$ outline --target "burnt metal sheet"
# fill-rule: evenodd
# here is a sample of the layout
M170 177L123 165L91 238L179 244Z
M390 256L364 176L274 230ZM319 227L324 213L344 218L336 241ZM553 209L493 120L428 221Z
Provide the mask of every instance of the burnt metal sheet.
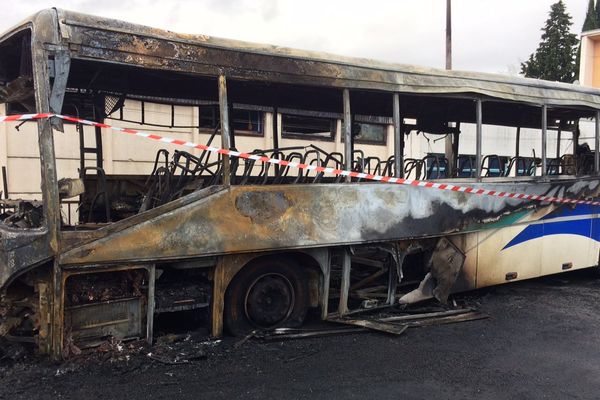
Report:
M79 56L89 58L118 60L125 63L180 69L197 69L213 75L220 70L227 69L227 76L299 83L299 79L307 83L359 88L389 90L419 93L478 93L497 98L555 105L562 104L577 104L597 108L600 92L596 90L572 85L499 75L458 71L450 71L407 65L386 63L368 59L346 57L318 52L293 49L277 46L217 38L205 35L184 35L124 22L58 10L61 29L79 46Z
M404 333L409 326L403 325L397 325L389 323L374 320L360 319L329 319L329 321L341 324L362 327L372 330L391 334L396 335L400 335Z
M48 232L46 228L32 229L24 229L12 228L0 223L0 290L15 277L31 268L49 260L54 256L50 246Z
M88 243L77 245L73 237L71 242L73 247L60 255L60 264L94 264L172 259L295 248L305 248L441 236L485 229L488 223L497 229L499 220L513 212L530 207L545 207L549 212L557 206L536 202L398 185L367 183L363 184L331 184L260 186L233 186L223 190L214 190L208 195L203 191L193 193L181 199L178 206L169 204L98 230L93 239L87 236ZM518 192L576 198L599 196L600 180L595 178L551 182L500 182L471 185L499 191Z
M0 289L4 288L10 281L20 274L40 264L51 260L58 249L58 234L60 223L60 211L57 187L51 183L56 181L54 159L54 148L50 120L38 121L40 157L42 168L42 192L44 199L44 215L45 227L33 229L16 229L0 224ZM49 82L47 61L48 57L47 48L58 50L60 43L59 28L56 9L47 9L39 12L20 24L0 35L0 44L25 30L31 30L31 43L34 86L35 90L36 112L49 112Z
M135 298L123 299L102 302L69 307L65 309L65 323L74 341L79 344L92 341L97 341L109 336L119 339L133 338L143 336L142 327L142 302L140 296Z
M121 21L67 11L53 9L41 11L27 21L40 29L48 29L47 25L54 29L57 20L59 25L60 42L46 42L69 47L73 58L85 59L215 76L222 73L232 78L288 83L403 92L407 93L452 94L474 93L501 99L538 104L576 106L597 108L600 103L600 91L575 85L492 74L458 71L450 71L407 65L386 63L368 59L354 58L269 45L217 38L205 35L180 34ZM52 21L51 14L57 16Z

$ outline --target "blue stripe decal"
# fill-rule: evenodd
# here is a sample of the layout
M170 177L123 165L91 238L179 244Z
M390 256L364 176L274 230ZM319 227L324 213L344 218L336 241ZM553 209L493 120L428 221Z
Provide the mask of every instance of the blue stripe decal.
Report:
M506 249L527 241L551 235L565 234L582 236L600 242L600 221L597 214L598 210L596 206L582 205L572 208L567 206L562 207L543 217L539 220L545 222L528 226L511 240L502 250ZM563 221L551 222L552 219L558 218L584 216L584 215L596 214L594 217Z
M588 219L582 219L567 221L553 222L549 222L542 224L529 225L509 242L503 249L503 250L524 242L545 236L563 234L577 235L593 239L594 240L600 242L600 225L597 218L590 218Z
M541 237L543 237L544 233L543 224L536 224L534 225L530 225L528 226L511 240L502 250L506 249L521 243Z
M555 218L585 215L598 214L599 210L598 206L586 205L581 204L574 207L566 205L560 207L542 218L540 219L545 220Z

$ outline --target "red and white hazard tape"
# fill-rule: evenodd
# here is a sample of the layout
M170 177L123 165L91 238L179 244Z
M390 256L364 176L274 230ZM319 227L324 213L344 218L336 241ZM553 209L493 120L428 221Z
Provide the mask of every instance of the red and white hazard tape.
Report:
M48 113L28 114L5 116L0 116L0 122L22 121L44 119L55 117L66 121L104 128L165 143L194 148L224 155L301 169L325 173L369 180L436 189L498 197L567 204L581 204L599 206L600 201L590 201L547 196L479 189L472 187L392 177L312 165L278 159L204 145L178 139L171 138L127 128L122 128L74 117Z

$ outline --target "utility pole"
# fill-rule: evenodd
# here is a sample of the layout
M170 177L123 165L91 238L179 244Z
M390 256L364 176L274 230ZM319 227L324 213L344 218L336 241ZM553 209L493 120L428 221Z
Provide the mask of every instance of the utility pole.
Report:
M452 56L451 23L451 0L446 0L446 70L452 70ZM447 135L444 141L445 145L445 156L448 161L447 174L452 174L456 167L456 157L454 157L454 143L458 138L453 134L447 134ZM446 175L449 177L451 175Z
M451 71L452 67L452 38L451 15L451 0L446 0L446 69Z

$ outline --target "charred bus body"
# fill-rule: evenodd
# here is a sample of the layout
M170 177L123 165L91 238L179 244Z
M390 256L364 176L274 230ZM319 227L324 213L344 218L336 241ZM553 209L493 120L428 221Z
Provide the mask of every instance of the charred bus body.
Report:
M596 207L560 205L366 181L208 154L156 148L154 162L146 173L114 174L106 169L103 142L111 132L44 119L28 125L37 124L42 200L0 200L0 334L15 340L35 342L40 351L60 357L72 348L91 345L110 335L120 338L147 337L151 342L155 315L206 310L212 335L221 336L224 326L234 333L302 323L309 308L319 309L321 317L343 315L366 299L390 303L434 296L443 301L448 293L596 265L599 251ZM129 122L123 112L128 101L141 103L139 124L151 126L145 119L144 104L155 103L172 108L171 121L160 126L175 128L175 107L199 107L196 123L211 128L202 141L265 156L309 164L401 177L445 181L498 191L587 199L598 198L600 92L570 85L492 75L425 69L199 36L184 35L51 8L40 13L0 37L0 95L8 113L61 113L97 121L112 119ZM521 129L539 129L542 147L538 158L519 156L519 141L511 158L482 154L483 124L515 127L518 136ZM386 124L392 134L391 153L373 157L358 148L361 122ZM405 141L420 132L448 136L448 145L444 154L412 158ZM78 143L77 178L57 175L56 140ZM249 113L243 123L248 129L269 122L271 135L255 151L235 118L238 109L268 113L270 118L256 119ZM560 131L571 139L571 152L550 158L546 151L548 130ZM595 149L579 146L579 119L596 118ZM474 125L475 154L460 154L461 123ZM294 140L308 132L315 141L287 146L279 143L284 122L292 126L287 135ZM397 286L423 279L418 289L404 294ZM341 143L342 152L324 145L329 139ZM319 118L333 121L331 131L319 124ZM80 136L58 137L71 128Z

